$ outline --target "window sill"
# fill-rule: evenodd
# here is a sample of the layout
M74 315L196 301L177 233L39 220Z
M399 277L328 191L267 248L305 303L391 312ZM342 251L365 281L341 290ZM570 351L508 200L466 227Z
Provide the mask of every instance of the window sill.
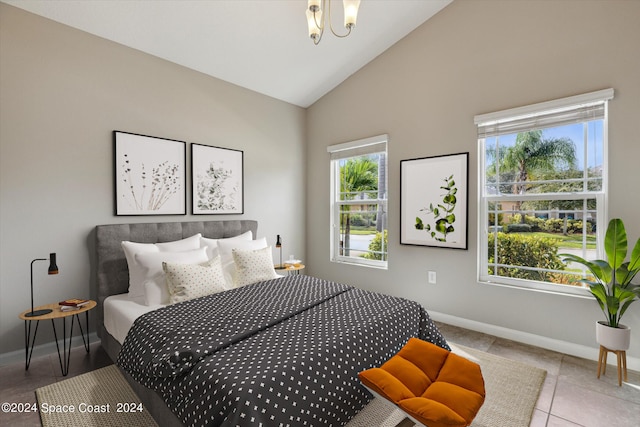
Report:
M544 293L577 298L586 299L591 299L593 298L589 290L585 288L557 285L549 285L537 282L529 281L521 281L524 283L507 283L481 279L477 282L482 285L488 285L500 287L504 287L514 289Z
M330 262L340 264L356 266L361 267L372 268L382 270L388 270L388 263L383 264L374 262L359 262L353 261L346 259L330 259Z

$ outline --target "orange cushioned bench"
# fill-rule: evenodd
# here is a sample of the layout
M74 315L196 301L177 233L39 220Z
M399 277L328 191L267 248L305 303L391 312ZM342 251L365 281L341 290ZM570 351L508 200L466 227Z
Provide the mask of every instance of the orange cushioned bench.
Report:
M484 380L479 365L467 359L428 342L412 337L401 350L379 368L372 368L359 373L360 380L370 391L394 403L415 421L430 427L464 427L470 425L485 400Z

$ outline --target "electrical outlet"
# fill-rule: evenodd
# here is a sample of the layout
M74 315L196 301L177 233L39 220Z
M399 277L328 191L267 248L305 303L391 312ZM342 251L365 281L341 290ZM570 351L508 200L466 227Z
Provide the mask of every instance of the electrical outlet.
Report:
M431 284L436 284L436 272L434 271L428 271L428 283Z

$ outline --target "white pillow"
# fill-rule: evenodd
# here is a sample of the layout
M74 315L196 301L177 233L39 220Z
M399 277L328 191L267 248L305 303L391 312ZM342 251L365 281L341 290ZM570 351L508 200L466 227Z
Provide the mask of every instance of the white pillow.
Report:
M244 233L230 238L214 239L207 238L203 237L200 238L200 247L206 247L209 258L212 259L218 254L218 242L223 241L236 240L249 241L253 240L253 235L252 231L248 231Z
M226 290L226 285L219 255L204 264L178 264L162 262L171 303L176 303L220 292Z
M138 299L144 296L144 271L137 262L135 256L140 253L167 252L182 252L200 248L200 237L203 236L199 233L184 239L161 243L141 243L125 241L120 243L124 251L124 255L127 260L127 264L129 267L129 297L133 299Z
M233 249L232 253L234 260L236 271L234 278L234 286L238 287L266 280L274 279L278 277L275 271L272 258L271 247L268 246L264 248L255 250L249 250Z
M143 287L146 305L169 304L169 294L163 269L162 264L164 262L183 264L198 264L207 262L206 248L200 248L192 251L180 252L156 252L140 253L135 256L136 261L144 272L143 283Z
M225 239L218 242L218 249L228 286L230 288L234 287L234 281L233 276L235 275L236 269L232 252L233 249L246 250L255 250L264 248L268 246L267 242L265 237L259 239L248 241L232 239Z
M169 252L182 252L196 249L200 248L200 240L202 236L198 233L190 237L176 241L156 243L155 245L162 251Z
M201 233L196 234L196 235L176 241L153 244L154 243L141 243L126 241L120 242L124 251L128 266L129 274L129 296L132 298L139 297L144 295L144 271L136 261L135 255L141 253L156 253L161 251L172 252L179 252L197 249L200 247L200 243Z
M223 266L228 263L233 261L232 249L249 250L261 249L268 246L266 237L254 240L225 239L218 240L218 249L221 259L222 264Z

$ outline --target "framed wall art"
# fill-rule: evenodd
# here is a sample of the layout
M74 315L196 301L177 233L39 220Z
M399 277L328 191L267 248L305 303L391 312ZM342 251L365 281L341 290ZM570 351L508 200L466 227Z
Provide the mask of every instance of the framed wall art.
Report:
M115 197L115 215L186 215L186 142L136 134L118 131L114 131Z
M192 182L192 214L242 214L244 205L243 182L243 151L198 144L191 144Z
M467 249L468 227L468 153L463 153L405 160L400 161L400 174L401 192L400 196L401 236L400 244L428 246L459 249Z

